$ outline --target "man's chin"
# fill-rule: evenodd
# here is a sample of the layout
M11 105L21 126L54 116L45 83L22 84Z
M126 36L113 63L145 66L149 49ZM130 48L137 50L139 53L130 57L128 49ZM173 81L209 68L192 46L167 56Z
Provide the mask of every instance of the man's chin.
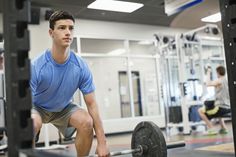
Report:
M66 43L68 44L64 44L63 47L67 48L70 47L71 43Z

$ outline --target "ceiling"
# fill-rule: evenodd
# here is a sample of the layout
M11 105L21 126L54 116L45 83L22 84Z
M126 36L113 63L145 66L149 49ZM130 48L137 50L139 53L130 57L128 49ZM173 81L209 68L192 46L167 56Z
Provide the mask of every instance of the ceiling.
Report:
M132 13L124 13L107 11L88 9L87 6L95 0L31 0L33 6L40 6L46 8L61 9L69 11L73 13L75 17L82 19L91 19L96 20L111 21L142 24L154 25L167 26L175 28L186 28L190 29L199 27L205 25L205 23L202 23L200 19L205 16L210 15L219 11L219 0L203 0L203 2L199 4L185 10L177 14L170 16L166 16L164 9L164 0L121 0L124 1L143 3L145 6L137 10ZM3 0L0 0L0 10L2 10L1 6L3 6L2 3ZM218 23L219 27L222 24Z

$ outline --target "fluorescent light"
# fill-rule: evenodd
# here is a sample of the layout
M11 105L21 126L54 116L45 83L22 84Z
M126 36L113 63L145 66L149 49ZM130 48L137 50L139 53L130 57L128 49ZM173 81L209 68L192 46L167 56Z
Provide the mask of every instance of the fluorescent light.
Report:
M109 55L120 55L126 52L126 50L124 49L116 49L107 53Z
M88 6L87 8L93 9L104 10L112 11L123 12L130 13L142 7L144 5L140 3L127 2L114 0L97 0L95 1L89 5Z
M205 17L201 19L201 21L206 22L211 22L215 23L221 21L221 14L219 11L218 13Z

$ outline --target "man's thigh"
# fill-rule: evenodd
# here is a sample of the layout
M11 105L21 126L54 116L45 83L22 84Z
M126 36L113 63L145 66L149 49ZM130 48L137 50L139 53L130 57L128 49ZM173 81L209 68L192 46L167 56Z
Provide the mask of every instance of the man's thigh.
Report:
M38 107L33 105L32 109L31 110L31 114L32 118L36 118L36 120L39 119L41 119L41 122L44 123L48 123L50 115L47 113L48 112Z
M87 111L80 109L82 110L78 110L71 115L69 123L70 125L76 128L84 127L84 125L91 125L89 124L94 125L92 124L93 122L92 117L90 115Z
M75 132L75 128L71 126L69 122L71 118L72 115L77 112L84 109L81 108L77 105L70 103L72 104L70 104L64 109L60 112L54 113L53 114L51 117L50 121L48 121L54 125L54 126L58 128L61 133L66 137L70 137Z

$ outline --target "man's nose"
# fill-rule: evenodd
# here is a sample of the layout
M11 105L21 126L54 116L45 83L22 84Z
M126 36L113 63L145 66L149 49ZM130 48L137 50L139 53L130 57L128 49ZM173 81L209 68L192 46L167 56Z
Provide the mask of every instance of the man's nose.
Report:
M70 35L71 34L71 30L68 28L64 31L66 31L66 35Z

